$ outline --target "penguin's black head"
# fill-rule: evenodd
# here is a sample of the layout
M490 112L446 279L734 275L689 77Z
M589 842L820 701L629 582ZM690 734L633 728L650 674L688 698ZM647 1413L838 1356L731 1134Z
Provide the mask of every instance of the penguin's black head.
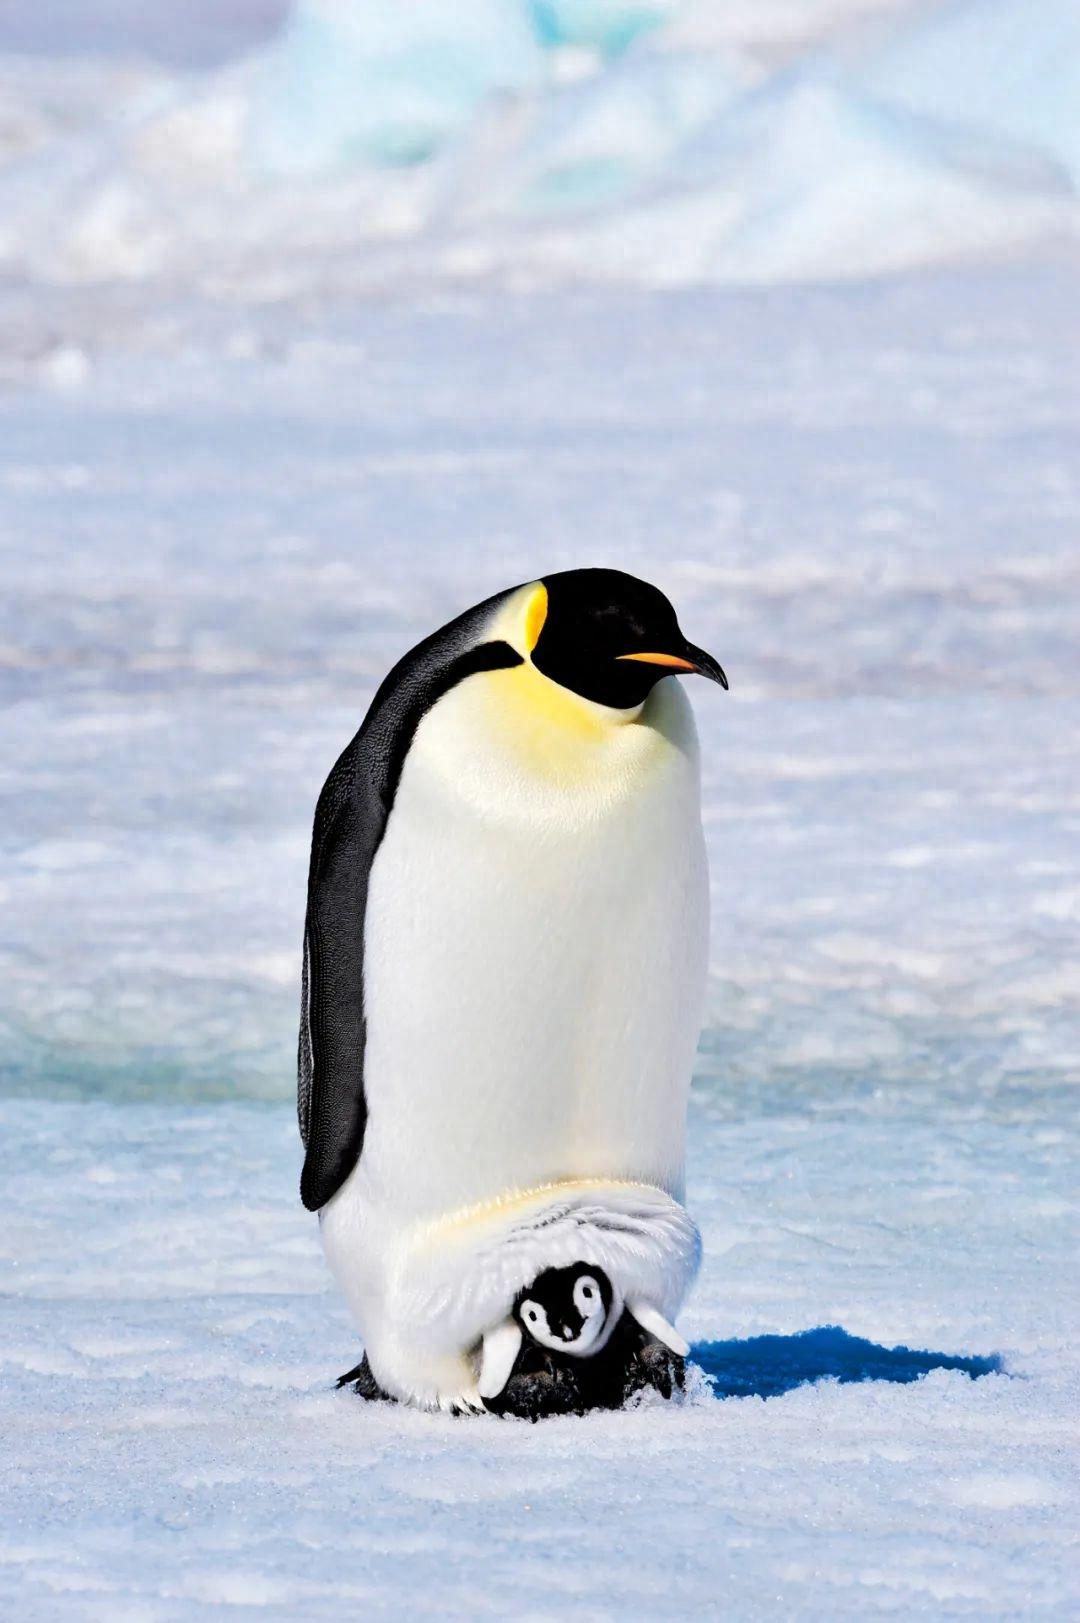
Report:
M590 568L556 573L542 578L547 595L546 614L532 653L533 663L545 676L585 698L610 707L628 709L642 704L660 678L674 674L701 674L728 688L723 670L711 656L687 641L680 629L673 606L656 587L618 570Z
M542 1346L579 1355L591 1349L606 1329L613 1302L612 1285L603 1270L583 1262L568 1267L545 1269L515 1300L513 1312L527 1334Z

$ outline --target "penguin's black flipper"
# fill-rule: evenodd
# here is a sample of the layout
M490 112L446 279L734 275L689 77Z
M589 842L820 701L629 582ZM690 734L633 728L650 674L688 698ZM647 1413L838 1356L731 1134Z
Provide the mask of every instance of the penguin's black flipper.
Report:
M445 693L472 674L521 664L523 658L504 640L479 641L496 605L509 593L500 593L433 634L400 660L380 686L361 728L333 767L318 800L313 831L305 929L298 1064L298 1117L306 1154L301 1181L301 1197L308 1210L318 1210L337 1192L357 1163L362 1150L367 1114L364 1081L365 1019L363 977L364 926L370 870L383 837L409 747L422 717Z
M365 1035L362 964L363 926L369 869L386 822L366 771L362 735L358 734L336 764L318 800L313 838L304 944L298 1068L298 1116L306 1153L301 1182L301 1197L308 1210L318 1210L344 1182L361 1152L367 1113L363 1082Z
M298 1060L298 1117L306 1153L301 1179L301 1199L308 1210L317 1211L338 1191L360 1158L367 1116L364 1076L366 1034L363 976L364 925L370 869L384 833L400 766L392 773L379 720L385 705L378 694L362 727L336 763L320 795L314 822L305 927Z

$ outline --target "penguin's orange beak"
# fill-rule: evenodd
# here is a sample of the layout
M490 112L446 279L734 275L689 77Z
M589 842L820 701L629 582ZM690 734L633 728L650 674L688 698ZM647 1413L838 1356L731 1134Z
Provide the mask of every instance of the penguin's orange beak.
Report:
M675 670L690 672L695 672L695 666L689 661L678 656L662 653L642 652L615 656L621 660L632 661L668 667Z
M717 682L727 691L729 685L726 675L718 662L702 650L687 643L686 655L690 657L660 652L643 652L620 655L617 659L650 664L669 668L673 671L702 675Z

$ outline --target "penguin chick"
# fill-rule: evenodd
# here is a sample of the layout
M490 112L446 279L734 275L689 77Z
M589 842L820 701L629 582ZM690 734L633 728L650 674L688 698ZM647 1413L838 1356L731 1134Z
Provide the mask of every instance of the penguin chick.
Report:
M613 1286L604 1271L591 1265L580 1263L570 1267L546 1269L520 1294L514 1303L513 1316L531 1338L543 1347L583 1357L598 1350L608 1338L622 1310L621 1300L615 1308Z
M520 1292L513 1309L514 1318L536 1342L549 1349L585 1357L599 1352L611 1336L625 1306L631 1317L651 1336L682 1358L690 1351L687 1342L652 1304L639 1297L624 1301L602 1269L583 1263L564 1268L550 1268L539 1275L530 1287Z
M545 1349L576 1358L589 1357L604 1347L622 1314L622 1298L617 1296L606 1273L594 1265L581 1263L543 1270L515 1299L510 1315L483 1336L478 1391L484 1400L495 1398L503 1391L517 1363L525 1337Z
M478 1389L483 1400L496 1399L504 1390L518 1362L524 1338L549 1351L579 1359L590 1359L604 1350L623 1317L623 1309L649 1337L684 1359L689 1345L654 1306L637 1297L626 1302L603 1270L593 1264L579 1263L567 1267L546 1269L516 1297L511 1315L484 1335Z

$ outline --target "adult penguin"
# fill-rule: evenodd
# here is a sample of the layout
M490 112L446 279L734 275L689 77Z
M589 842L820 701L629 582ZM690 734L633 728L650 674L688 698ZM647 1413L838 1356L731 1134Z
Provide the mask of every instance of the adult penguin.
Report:
M305 931L298 1085L305 1207L319 1212L324 1249L360 1327L373 1377L386 1394L429 1408L476 1409L502 1376L481 1373L485 1337L497 1336L519 1294L541 1271L583 1263L604 1269L625 1301L671 1320L697 1267L698 1235L682 1207L686 1099L700 1023L708 938L708 891L694 718L675 675L698 673L728 687L720 665L684 637L671 604L657 588L618 570L578 569L550 575L495 595L429 636L394 666L323 788L315 814Z

